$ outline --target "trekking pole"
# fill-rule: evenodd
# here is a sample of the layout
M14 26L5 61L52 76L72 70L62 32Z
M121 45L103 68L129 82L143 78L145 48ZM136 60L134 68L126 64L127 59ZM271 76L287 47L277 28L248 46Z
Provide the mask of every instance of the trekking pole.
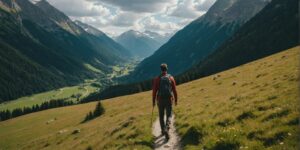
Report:
M151 121L150 127L152 127L153 117L154 105L152 108Z

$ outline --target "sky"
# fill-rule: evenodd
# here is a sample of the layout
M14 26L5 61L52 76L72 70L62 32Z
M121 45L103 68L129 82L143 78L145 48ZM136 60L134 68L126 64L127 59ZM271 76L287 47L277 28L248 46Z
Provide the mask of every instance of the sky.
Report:
M111 36L117 36L128 30L136 30L142 32L146 30L153 31L162 34L173 33L181 29L190 22L204 14L216 0L48 0L48 2L69 16L73 20L78 20L93 26Z

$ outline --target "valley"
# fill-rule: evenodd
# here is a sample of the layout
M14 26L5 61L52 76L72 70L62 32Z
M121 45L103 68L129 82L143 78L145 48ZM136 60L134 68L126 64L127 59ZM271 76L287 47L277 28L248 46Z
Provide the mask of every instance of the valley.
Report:
M110 73L105 76L99 76L99 78L89 79L85 80L84 83L75 86L65 87L45 92L19 98L15 100L12 100L4 102L0 104L0 111L5 110L12 110L16 108L30 107L37 104L39 105L47 101L59 99L66 99L66 101L72 101L76 103L78 102L87 96L93 93L98 92L109 86L120 83L122 81L118 81L118 77L121 77L125 75L128 75L129 72L133 70L139 61L138 60L134 60L127 63L120 65L113 66Z

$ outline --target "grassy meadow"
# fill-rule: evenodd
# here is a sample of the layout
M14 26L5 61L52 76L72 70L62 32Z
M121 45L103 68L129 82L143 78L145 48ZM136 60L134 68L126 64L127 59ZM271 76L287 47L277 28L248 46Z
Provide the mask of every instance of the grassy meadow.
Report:
M84 83L86 84L78 85L79 86L66 87L55 90L50 91L32 95L30 96L22 97L12 101L6 102L0 104L0 111L3 110L8 110L6 109L12 110L16 108L30 107L37 104L41 104L44 102L49 101L55 99L65 99L75 101L73 102L77 101L77 97L79 97L79 99L83 98L94 92L98 90L98 88L90 85L90 83Z
M181 136L185 149L220 149L224 150L229 149L273 149L277 150L284 149L295 150L299 148L299 90L298 86L299 82L299 46L278 54L223 72L217 74L209 77L182 85L179 89L180 101L179 105L176 109L177 119L176 117L178 131Z
M299 80L299 58L300 54L299 46L271 56L236 68L178 86L179 101L178 106L174 108L176 119L176 128L182 139L183 149L220 149L224 150L229 149L297 149L299 140L299 90L298 86ZM105 111L104 115L85 123L81 123L88 112L94 110L97 102L53 109L31 114L0 122L0 149L131 149L152 149L153 138L150 125L151 113L151 91L125 96L102 101ZM157 116L157 108L154 115Z

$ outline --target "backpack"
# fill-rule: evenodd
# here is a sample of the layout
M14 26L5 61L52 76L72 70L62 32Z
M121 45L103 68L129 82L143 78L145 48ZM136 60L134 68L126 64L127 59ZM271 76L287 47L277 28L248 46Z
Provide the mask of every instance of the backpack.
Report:
M173 94L172 87L172 81L170 79L171 75L168 74L164 76L160 76L159 88L158 91L158 96L162 98L168 98L172 97L172 92Z

